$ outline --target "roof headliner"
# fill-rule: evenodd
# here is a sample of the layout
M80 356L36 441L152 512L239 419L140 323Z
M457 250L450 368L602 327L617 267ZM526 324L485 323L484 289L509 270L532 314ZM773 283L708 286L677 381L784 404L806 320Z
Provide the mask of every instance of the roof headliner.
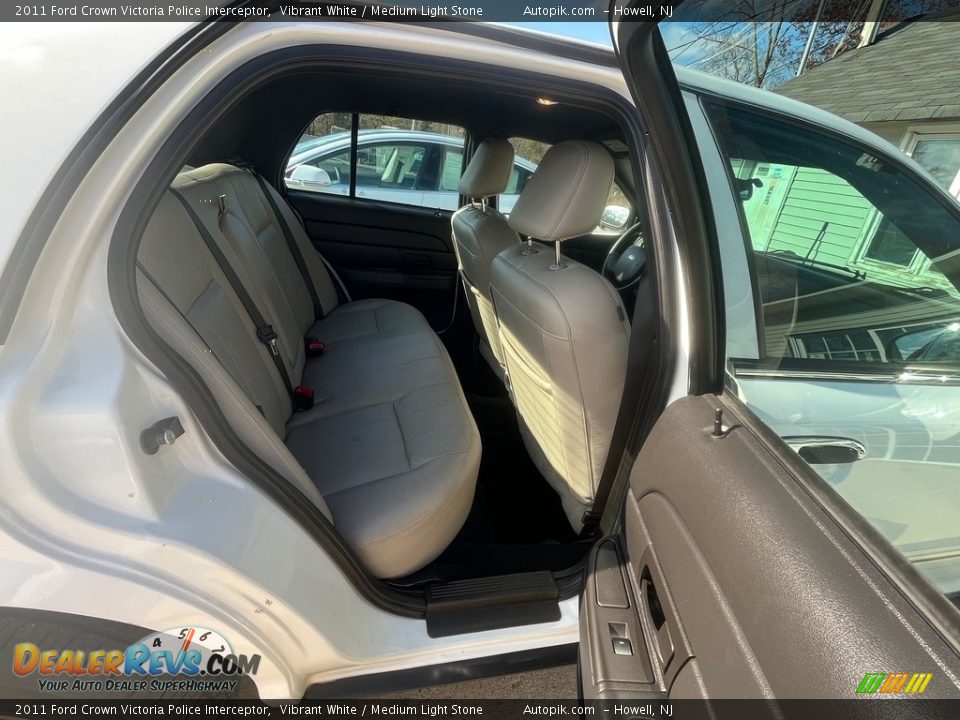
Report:
M284 76L255 91L227 113L203 139L190 158L191 165L233 158L243 158L265 171L273 171L286 156L309 122L323 112L359 112L407 117L463 126L479 136L520 136L552 143L573 138L595 139L622 138L623 134L615 120L598 110L565 102L549 107L537 104L535 96L506 88L496 90L473 85L441 82L435 79L387 77L373 73L341 68L337 70L306 71Z

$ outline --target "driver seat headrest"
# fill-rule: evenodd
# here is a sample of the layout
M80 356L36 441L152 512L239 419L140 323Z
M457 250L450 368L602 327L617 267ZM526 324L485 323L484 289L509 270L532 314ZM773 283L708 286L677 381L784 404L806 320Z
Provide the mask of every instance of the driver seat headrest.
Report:
M507 186L513 166L514 156L513 146L506 139L487 138L481 142L466 168L459 182L458 191L462 195L473 200L494 196L503 192Z
M614 161L603 145L590 141L574 140L558 143L550 148L522 191L509 217L509 223L517 232L540 240L557 242L587 234L597 227L614 180Z

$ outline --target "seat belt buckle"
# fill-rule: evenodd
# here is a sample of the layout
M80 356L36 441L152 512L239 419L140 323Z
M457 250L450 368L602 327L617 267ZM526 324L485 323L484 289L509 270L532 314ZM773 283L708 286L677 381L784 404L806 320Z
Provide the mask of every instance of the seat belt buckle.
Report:
M308 358L313 358L322 355L325 350L325 343L314 337L307 337L305 340L305 353Z
M603 513L592 508L584 512L581 519L582 526L584 530L592 530L598 527Z
M301 385L294 388L292 393L293 409L296 411L303 411L311 409L314 405L315 392L313 388Z
M272 325L265 325L257 328L256 332L258 339L269 347L272 354L274 355L278 355L277 340L278 336Z

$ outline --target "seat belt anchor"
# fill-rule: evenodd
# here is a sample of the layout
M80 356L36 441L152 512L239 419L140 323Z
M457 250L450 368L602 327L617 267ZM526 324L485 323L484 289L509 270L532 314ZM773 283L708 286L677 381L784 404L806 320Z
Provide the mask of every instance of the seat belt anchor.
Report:
M316 357L323 354L325 350L325 343L314 337L307 337L305 340L305 352L307 357L310 358Z
M293 388L292 398L294 411L303 411L311 409L314 405L315 392L313 388L301 385Z
M591 509L584 512L581 519L582 526L585 531L599 527L600 521L603 513L594 509Z

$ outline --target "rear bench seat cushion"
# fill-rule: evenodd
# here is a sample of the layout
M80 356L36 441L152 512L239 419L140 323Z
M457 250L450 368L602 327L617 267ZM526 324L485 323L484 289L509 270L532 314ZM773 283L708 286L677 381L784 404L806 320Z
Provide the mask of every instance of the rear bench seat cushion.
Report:
M289 270L292 263L263 209L266 204L253 196L257 181L248 173L224 165L198 169L177 183L261 310L301 355L290 365L292 381L315 388L315 407L290 415L290 401L272 364L235 295L183 208L167 196L147 228L138 257L146 274L176 303L168 322L188 322L254 406L266 413L275 431L323 497L314 498L366 567L377 577L399 577L419 569L437 557L455 537L471 508L481 454L479 434L444 345L415 308L391 300L364 300L337 305L319 322L304 322L303 298L276 284L303 282ZM325 341L327 352L304 363L300 333ZM232 223L217 217L215 200L224 194ZM210 295L231 312L212 315L205 311ZM181 264L189 257L189 284Z
M340 305L325 317L317 322L307 331L306 335L321 340L329 347L344 341L372 335L389 334L433 333L428 323L422 314L412 306L392 300L376 299L362 299Z
M399 393L392 399L329 413L321 405L312 412L294 416L288 434L286 444L318 487L335 519L336 528L372 573L380 577L399 577L417 570L436 558L447 546L464 523L471 507L480 458L480 445L476 429L459 387L441 374L434 382Z
M421 568L441 554L463 525L472 504L481 453L479 435L452 364L439 338L430 331L417 334L369 334L335 344L306 366L304 382L315 389L315 406L309 411L294 414L288 422L286 444L322 494L334 518L337 529L369 569L379 577L400 577Z

